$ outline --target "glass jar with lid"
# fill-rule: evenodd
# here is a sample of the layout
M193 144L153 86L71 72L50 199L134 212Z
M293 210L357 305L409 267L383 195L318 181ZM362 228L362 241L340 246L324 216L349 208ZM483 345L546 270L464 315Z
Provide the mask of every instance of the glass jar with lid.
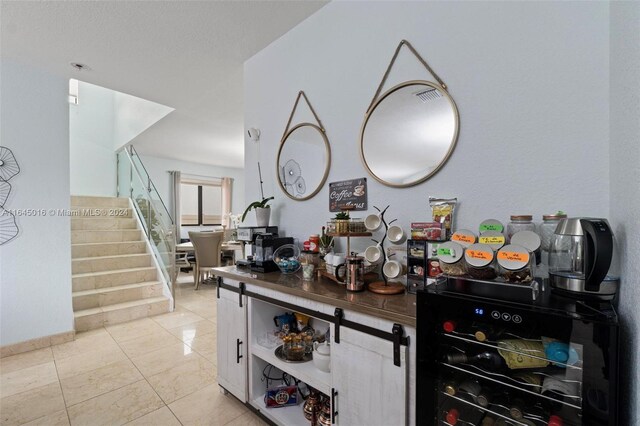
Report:
M494 251L497 251L506 244L506 238L502 232L493 230L487 230L489 231L482 232L479 237L478 242L482 244L486 244L490 246Z
M469 276L476 279L489 280L493 279L497 276L494 250L489 245L477 243L471 245L465 249L465 261L466 271Z
M462 276L466 274L466 271L464 263L464 247L457 242L449 241L438 245L437 253L441 269L443 273L452 276Z
M530 283L533 279L533 257L529 251L524 247L512 244L501 247L497 254L497 260L499 267L500 276L507 282L512 283Z
M511 221L507 224L506 235L508 241L510 242L513 235L514 234L521 231L531 231L535 232L535 224L532 223L533 217L532 215L511 215L510 218Z
M541 252L540 248L541 246L541 240L540 236L536 233L532 231L520 231L511 236L511 244L519 245L526 248L531 253L535 254L535 263L536 265L540 264Z
M548 264L548 253L550 250L551 241L557 227L557 226L561 219L567 218L567 215L560 211L555 214L547 214L542 216L543 221L539 228L539 233L541 240L541 249L543 253L542 259L543 263Z

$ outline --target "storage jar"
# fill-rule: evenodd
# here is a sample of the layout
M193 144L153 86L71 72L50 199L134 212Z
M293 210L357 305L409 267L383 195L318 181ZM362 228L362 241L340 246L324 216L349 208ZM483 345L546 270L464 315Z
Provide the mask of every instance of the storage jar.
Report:
M452 241L448 241L439 245L437 252L441 270L445 274L452 276L463 276L466 272L464 264L464 247L458 243Z
M495 254L492 248L485 244L475 243L466 248L464 257L465 261L466 271L469 276L476 279L489 280L496 278L497 274L495 260Z
M499 265L499 272L501 277L506 281L512 283L527 283L533 281L533 257L529 251L524 247L512 244L502 247L497 254L497 261Z
M516 233L522 231L531 231L535 232L535 226L532 221L533 217L532 215L511 215L510 218L511 221L508 223L507 228L506 235L509 242L511 241L511 237Z

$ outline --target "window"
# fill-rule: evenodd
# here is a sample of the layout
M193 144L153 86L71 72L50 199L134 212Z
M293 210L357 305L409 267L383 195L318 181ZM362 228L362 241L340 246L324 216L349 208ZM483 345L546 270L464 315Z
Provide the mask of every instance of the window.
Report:
M181 213L181 224L188 226L209 226L222 224L222 190L221 183L189 180L182 180L181 185L180 201Z

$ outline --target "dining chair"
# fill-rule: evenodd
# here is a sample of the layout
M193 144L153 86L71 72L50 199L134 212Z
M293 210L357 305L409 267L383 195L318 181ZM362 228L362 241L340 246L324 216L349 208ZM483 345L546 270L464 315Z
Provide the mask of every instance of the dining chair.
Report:
M189 232L189 237L194 246L196 261L194 269L194 278L195 290L198 289L203 273L211 272L212 269L220 266L221 252L221 248L224 232Z

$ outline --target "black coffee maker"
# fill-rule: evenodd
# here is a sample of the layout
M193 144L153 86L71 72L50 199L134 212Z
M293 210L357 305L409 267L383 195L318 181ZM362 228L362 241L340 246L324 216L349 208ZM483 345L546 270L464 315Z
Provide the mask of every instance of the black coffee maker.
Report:
M289 237L280 237L267 233L256 235L254 246L255 250L254 251L253 262L250 267L252 271L265 273L279 271L279 268L273 260L273 254L276 249L286 244L293 244L294 242L293 238Z

